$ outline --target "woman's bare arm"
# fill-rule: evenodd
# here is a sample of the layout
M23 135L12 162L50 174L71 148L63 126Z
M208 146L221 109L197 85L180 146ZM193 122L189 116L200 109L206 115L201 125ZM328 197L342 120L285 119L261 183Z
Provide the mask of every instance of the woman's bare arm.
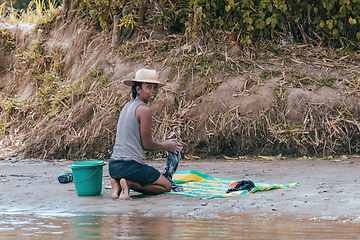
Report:
M144 149L147 150L161 150L163 149L172 152L180 152L182 148L181 144L176 142L176 139L167 140L167 141L161 143L157 142L152 139L152 131L151 124L152 116L150 107L146 105L142 104L138 106L138 107L135 114L137 119L140 124L140 132L142 144Z

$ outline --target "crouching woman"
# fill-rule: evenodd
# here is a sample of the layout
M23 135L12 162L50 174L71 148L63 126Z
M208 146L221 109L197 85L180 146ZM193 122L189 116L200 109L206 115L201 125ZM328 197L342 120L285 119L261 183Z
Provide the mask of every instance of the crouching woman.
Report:
M160 87L165 85L158 80L157 72L155 70L141 69L136 72L134 79L128 79L124 80L125 84L132 87L132 96L134 99L128 102L122 109L117 126L116 140L112 155L109 161L109 173L111 177L112 194L112 198L127 199L131 199L129 194L131 189L146 194L159 194L171 191L171 185L170 181L154 168L146 164L145 154L144 150L164 150L175 153L179 153L182 149L182 145L173 139L162 142L157 142L152 139L152 131L151 124L152 116L150 107L147 104L155 99Z

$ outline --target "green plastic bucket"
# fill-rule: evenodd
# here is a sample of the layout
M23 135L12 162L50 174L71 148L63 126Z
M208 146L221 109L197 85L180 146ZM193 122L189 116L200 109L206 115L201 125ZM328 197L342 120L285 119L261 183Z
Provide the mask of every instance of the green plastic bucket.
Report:
M106 163L103 161L95 160L90 161L85 161L75 162L68 166L72 171L74 184L75 186L75 190L78 196L93 196L101 194L102 187L103 167Z

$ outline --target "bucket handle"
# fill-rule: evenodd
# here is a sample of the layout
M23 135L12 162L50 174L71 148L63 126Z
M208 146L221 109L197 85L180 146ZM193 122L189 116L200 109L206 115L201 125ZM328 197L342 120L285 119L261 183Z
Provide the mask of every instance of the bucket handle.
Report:
M78 181L74 181L74 183L77 183L82 182L88 179L94 175L100 168L101 167L97 167L97 169L89 176L82 180Z

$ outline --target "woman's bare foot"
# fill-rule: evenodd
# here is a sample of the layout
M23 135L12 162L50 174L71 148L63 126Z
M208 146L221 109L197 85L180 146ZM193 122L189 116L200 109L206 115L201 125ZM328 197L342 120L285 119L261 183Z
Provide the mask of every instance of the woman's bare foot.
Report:
M114 178L111 178L111 195L113 199L118 199L120 194L121 188L119 180Z
M129 195L130 189L129 187L126 179L122 178L120 181L121 190L120 194L119 199L128 200L130 200L131 199Z

